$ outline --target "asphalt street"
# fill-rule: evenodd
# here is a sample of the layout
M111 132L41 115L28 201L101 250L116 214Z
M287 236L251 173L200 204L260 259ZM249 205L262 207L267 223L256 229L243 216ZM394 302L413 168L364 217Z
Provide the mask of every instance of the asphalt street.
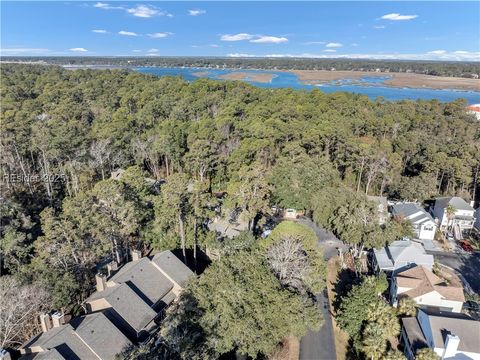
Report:
M317 295L317 299L323 316L324 322L319 331L310 331L301 339L300 346L300 360L336 360L335 345L332 324L332 320L328 305L327 293L326 290L322 293ZM316 226L310 219L302 218L297 221L307 225L314 230L317 235L319 245L323 248L326 261L337 254L337 248L346 249L345 245L331 233Z

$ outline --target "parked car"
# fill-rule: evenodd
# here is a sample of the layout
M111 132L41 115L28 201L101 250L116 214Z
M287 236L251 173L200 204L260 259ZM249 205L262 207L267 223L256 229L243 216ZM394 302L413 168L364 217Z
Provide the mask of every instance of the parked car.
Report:
M471 252L475 251L474 250L472 246L469 242L465 240L460 240L459 243L461 247L464 251Z

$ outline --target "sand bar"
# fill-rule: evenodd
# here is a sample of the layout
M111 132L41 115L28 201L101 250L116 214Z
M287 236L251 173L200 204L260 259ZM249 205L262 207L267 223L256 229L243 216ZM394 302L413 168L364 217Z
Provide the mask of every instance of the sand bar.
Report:
M268 83L277 75L269 73L265 73L235 72L231 72L231 73L220 75L219 78L227 80L240 80L245 81L247 80L255 82L264 83Z
M426 75L411 73L396 73L374 72L348 71L305 70L294 70L289 71L297 75L301 81L307 84L319 84L326 83L337 80L348 79L359 79L366 76L373 77L392 77L389 79L385 80L384 84L388 86L402 88L406 87L411 88L451 89L455 89L480 91L480 79L475 79L452 77L445 77Z
M193 72L192 75L198 77L207 77L211 74L207 71L200 71L198 72Z

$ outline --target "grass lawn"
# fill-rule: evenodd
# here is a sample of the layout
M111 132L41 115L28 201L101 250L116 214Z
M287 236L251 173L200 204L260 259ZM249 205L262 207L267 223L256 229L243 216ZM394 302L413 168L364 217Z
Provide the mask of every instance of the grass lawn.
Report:
M334 257L329 260L327 264L327 287L329 302L329 308L332 315L333 313L332 320L333 331L334 335L337 360L345 360L346 358L348 342L349 338L348 334L341 330L337 325L335 319L335 312L333 307L332 302L335 297L334 286L337 281L338 267L338 257Z

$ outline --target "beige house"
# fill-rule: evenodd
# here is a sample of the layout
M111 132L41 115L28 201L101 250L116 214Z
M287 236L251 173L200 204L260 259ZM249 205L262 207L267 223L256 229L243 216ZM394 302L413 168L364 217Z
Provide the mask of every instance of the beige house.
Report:
M158 329L159 322L168 306L176 300L188 280L193 276L193 272L170 251L165 251L150 257L142 257L139 251L132 251L132 260L119 268L114 264L108 265L108 275L96 274L96 290L85 302L85 307L88 313L86 316L76 317L67 324L61 314L43 314L40 319L43 332L21 347L22 360L33 359L48 359L113 360L117 354L126 348L142 342Z
M423 266L416 266L412 268L401 272L395 275L392 280L390 295L392 304L396 307L399 300L403 297L408 297L414 300L420 307L433 308L443 311L448 311L460 313L465 299L462 287L448 284L442 279L436 275L430 270Z

